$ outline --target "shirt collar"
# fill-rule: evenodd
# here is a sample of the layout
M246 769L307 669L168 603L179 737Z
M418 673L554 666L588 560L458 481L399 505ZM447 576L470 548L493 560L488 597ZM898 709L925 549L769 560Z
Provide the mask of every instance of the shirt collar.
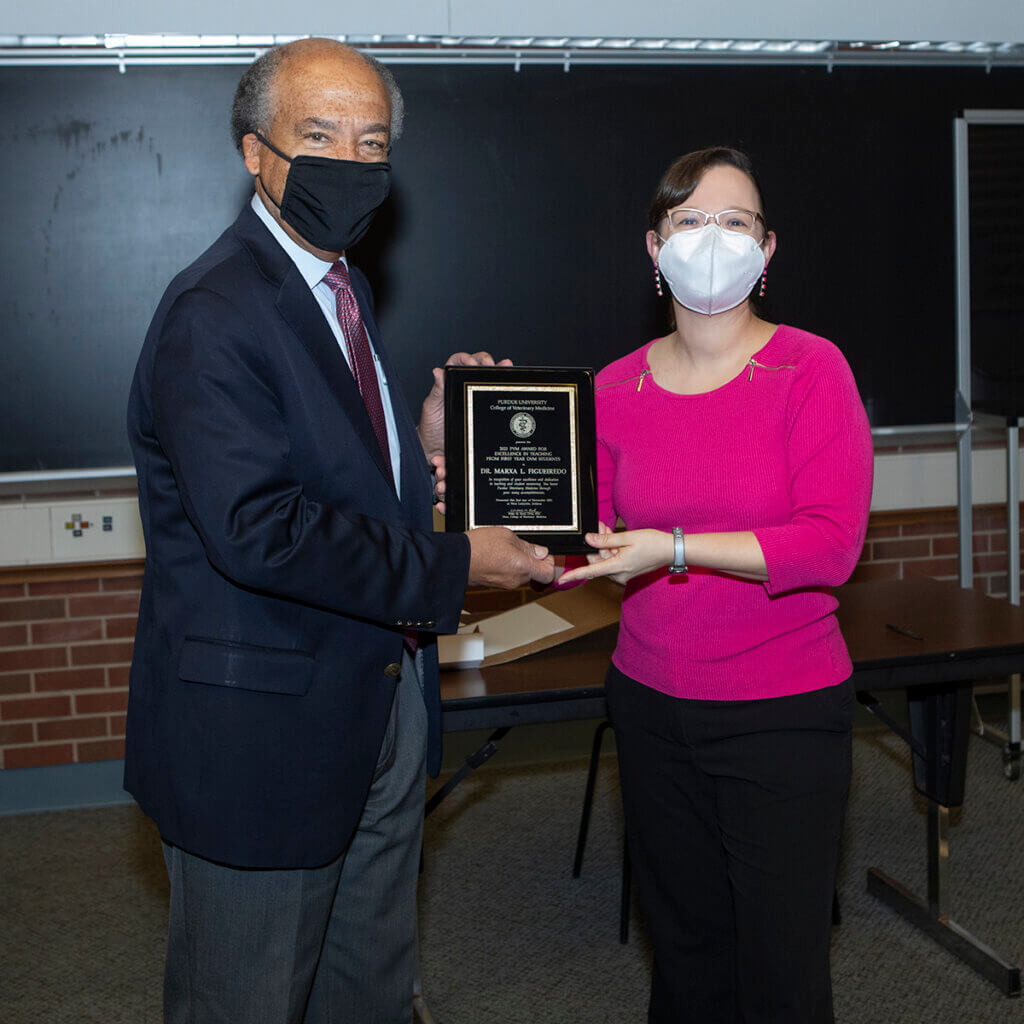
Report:
M254 192L251 202L252 209L260 219L296 266L307 285L311 289L321 282L324 276L333 265L320 259L297 244L283 229L270 213L259 194ZM343 255L342 262L348 267L347 261Z

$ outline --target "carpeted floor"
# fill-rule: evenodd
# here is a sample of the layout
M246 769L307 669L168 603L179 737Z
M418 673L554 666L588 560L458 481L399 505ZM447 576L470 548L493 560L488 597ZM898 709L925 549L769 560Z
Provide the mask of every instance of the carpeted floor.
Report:
M625 1024L645 1019L648 947L635 911L629 946L618 944L618 887L622 830L613 757L602 764L583 876L575 882L569 875L586 770L584 761L501 767L500 756L463 783L428 821L421 898L421 955L425 997L438 1024ZM133 806L0 818L0 1024L158 1024L167 892L157 835ZM1007 998L865 893L866 867L877 865L919 893L924 889L924 806L909 787L907 759L898 740L879 732L860 732L855 741L855 779L845 837L840 890L844 922L835 932L833 959L837 1021L849 1024L1024 1024L1024 1002ZM967 802L951 827L952 917L1016 964L1024 961L1024 784L1004 781L997 749L974 739L970 755Z

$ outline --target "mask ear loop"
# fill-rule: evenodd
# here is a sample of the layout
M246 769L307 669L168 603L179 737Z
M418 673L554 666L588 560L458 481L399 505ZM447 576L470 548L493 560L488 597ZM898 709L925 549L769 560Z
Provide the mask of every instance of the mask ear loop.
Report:
M254 130L252 133L258 140L280 158L290 164L293 159L289 157L266 139L259 131Z
M252 133L259 141L276 155L290 165L293 159L287 156L270 142L258 131L254 130ZM262 179L261 175L257 174L257 178L262 186L263 192L279 211L282 209L281 204L273 198Z

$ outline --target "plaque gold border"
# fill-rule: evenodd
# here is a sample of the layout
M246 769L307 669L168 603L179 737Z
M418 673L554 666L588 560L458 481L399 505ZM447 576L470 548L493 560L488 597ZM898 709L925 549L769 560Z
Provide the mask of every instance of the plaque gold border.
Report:
M466 518L469 530L484 526L508 526L506 523L481 523L476 520L475 511L476 470L473 415L474 411L474 393L479 392L512 392L519 393L532 392L569 394L571 403L570 416L570 460L572 464L571 484L572 522L568 524L555 524L515 525L515 533L555 533L560 532L573 533L579 531L579 479L582 472L578 440L578 422L580 414L578 388L576 384L557 384L543 385L521 384L517 385L481 384L467 382L465 386L466 402L466 422L464 456L467 469L468 487L466 493Z

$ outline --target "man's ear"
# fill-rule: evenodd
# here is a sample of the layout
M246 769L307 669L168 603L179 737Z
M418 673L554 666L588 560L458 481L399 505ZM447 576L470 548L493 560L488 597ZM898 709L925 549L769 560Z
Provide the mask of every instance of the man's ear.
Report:
M248 133L243 137L242 144L242 152L244 164L249 173L255 177L260 173L260 160L262 153L262 147L258 139L254 133Z

